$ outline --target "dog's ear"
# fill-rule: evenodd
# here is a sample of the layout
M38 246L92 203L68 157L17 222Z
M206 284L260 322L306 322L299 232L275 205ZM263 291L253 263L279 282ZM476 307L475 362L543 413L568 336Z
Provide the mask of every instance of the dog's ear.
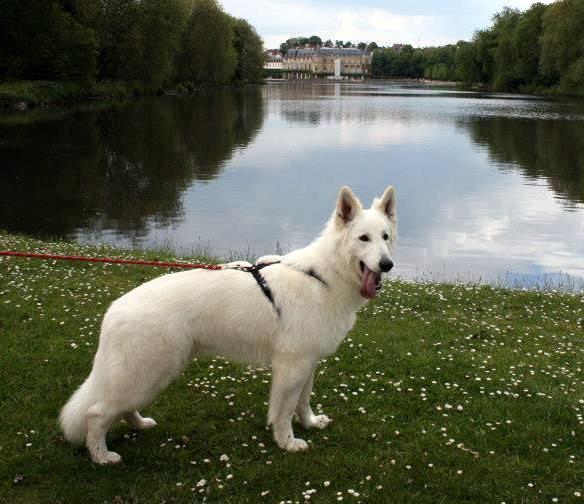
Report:
M394 187L390 185L384 192L381 198L376 198L373 203L372 207L377 209L383 213L393 222L397 221L396 207L396 196Z
M336 208L336 218L338 225L342 226L352 221L362 209L362 204L349 187L343 186L339 192Z

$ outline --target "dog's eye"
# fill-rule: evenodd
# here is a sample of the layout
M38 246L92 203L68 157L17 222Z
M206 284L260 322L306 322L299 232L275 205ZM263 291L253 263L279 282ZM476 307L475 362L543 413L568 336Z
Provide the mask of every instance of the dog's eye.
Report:
M367 242L369 241L369 236L365 234L363 236L362 234L359 238L360 241Z
M384 239L382 240L387 240L389 237L390 236L386 233L384 233L382 237Z

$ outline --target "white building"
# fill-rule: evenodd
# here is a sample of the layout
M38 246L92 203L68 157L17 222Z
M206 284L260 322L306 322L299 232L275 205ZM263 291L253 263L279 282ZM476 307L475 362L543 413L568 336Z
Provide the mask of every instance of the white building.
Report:
M283 59L282 55L278 52L272 51L268 51L266 57L266 61L264 65L264 69L283 69Z

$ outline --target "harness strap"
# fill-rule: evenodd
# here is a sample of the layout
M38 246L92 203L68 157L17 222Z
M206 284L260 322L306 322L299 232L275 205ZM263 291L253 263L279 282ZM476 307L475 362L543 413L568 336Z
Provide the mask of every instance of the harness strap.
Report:
M244 271L251 273L254 278L265 295L272 304L275 310L279 317L281 315L279 307L275 303L272 292L270 288L265 279L259 270L265 267L276 263L271 263L267 264L263 264L255 265L250 267L246 267L240 268Z
M326 281L324 281L312 268L307 271L302 271L306 274L314 278L323 284L324 286L328 287L328 285Z
M280 260L275 262L265 263L238 268L242 271L251 273L261 289L273 306L279 317L281 314L280 309L275 303L272 292L266 280L259 271L265 267L276 264L280 264ZM301 270L296 271L300 271L322 283L324 286L328 287L328 285L312 268L307 271Z

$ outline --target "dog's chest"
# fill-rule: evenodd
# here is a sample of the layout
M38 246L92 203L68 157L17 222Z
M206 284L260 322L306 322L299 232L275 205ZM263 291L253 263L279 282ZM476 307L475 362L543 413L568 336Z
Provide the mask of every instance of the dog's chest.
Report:
M331 316L327 320L323 321L322 330L320 337L321 347L321 352L323 356L327 356L335 352L348 333L354 325L356 318L355 313L331 313Z

